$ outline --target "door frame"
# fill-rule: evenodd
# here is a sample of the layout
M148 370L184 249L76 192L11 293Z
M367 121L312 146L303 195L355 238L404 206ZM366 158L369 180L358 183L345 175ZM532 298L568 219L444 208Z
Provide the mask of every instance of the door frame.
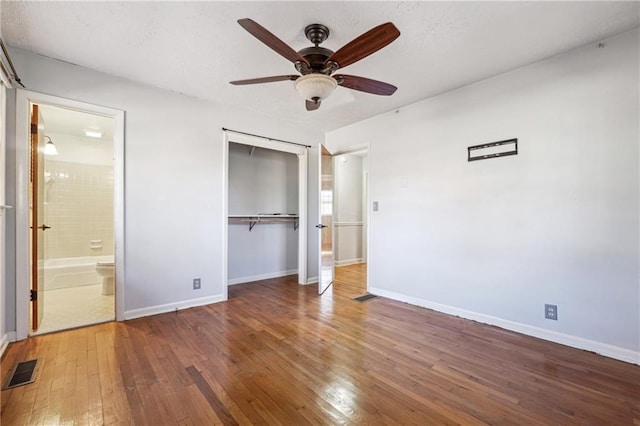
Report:
M366 261L367 265L366 282L367 293L370 287L371 265L370 261L371 219L371 164L371 151L369 142L364 143L341 149L331 152L333 159L335 171L335 163L340 155L345 155L366 152L366 193L362 195L366 200L366 208L363 209L363 222L366 226L366 254L367 252ZM321 201L321 172L319 164L318 179L318 217L320 217ZM318 246L318 269L320 272L321 262L321 242L319 237ZM335 228L334 226L332 239L335 243ZM335 195L335 180L334 178L333 189ZM334 217L335 215L335 204L334 206ZM325 145L325 147L330 148Z
M124 111L16 88L16 154L16 198L15 203L16 229L16 339L22 340L28 337L30 332L29 307L30 300L29 219L29 142L30 104L34 103L59 107L107 117L114 119L114 258L116 266L115 271L115 314L117 321L124 321L125 288L124 283L125 271L124 240L124 133L125 115Z
M4 183L6 180L6 164L7 118L7 86L9 83L4 73L0 72L0 178L3 183L0 187L0 269L3 273L0 273L0 307L4 312L6 304L6 276L7 252L6 236L7 224L7 210L13 207L6 204L6 189ZM0 317L0 357L4 352L10 340L13 340L12 332L7 331L5 315L3 313Z
M306 146L282 142L271 139L248 135L227 130L223 130L223 191L222 214L222 245L221 249L222 257L222 270L223 300L228 300L228 219L229 165L229 143L235 143L279 151L297 155L298 159L298 213L299 217L298 230L298 284L308 284L307 269L307 223L308 219L307 212L307 191L308 150Z

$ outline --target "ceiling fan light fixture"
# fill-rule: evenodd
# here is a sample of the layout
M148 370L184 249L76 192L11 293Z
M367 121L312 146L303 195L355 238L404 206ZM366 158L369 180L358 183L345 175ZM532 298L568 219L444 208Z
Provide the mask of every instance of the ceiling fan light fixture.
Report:
M324 74L316 73L312 73L300 77L295 80L295 86L300 96L307 100L318 101L326 99L336 88L338 84L336 80L333 78Z

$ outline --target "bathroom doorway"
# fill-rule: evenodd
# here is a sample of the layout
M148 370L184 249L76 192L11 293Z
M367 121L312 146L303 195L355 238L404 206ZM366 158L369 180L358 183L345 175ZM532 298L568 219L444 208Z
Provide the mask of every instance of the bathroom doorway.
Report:
M31 334L38 334L115 320L114 262L114 118L69 109L54 105L31 103L32 132L31 191L31 240L32 292L35 296L31 306Z
M16 188L15 211L16 253L16 339L21 340L33 335L113 320L124 321L124 111L25 90L16 89ZM38 108L38 123L33 126L34 106ZM33 166L40 164L40 173L32 173ZM52 151L52 144L58 155L44 154ZM40 217L32 212L34 207L41 212ZM32 195L39 193L35 204ZM38 257L38 246L43 249Z

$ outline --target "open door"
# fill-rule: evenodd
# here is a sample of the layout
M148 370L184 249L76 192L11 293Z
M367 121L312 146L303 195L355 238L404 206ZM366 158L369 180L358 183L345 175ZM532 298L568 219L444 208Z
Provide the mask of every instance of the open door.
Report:
M320 145L321 149L320 162L320 203L319 201L321 223L315 226L321 230L320 246L319 277L318 291L320 295L330 286L334 279L334 263L333 240L333 155L328 151L324 145Z
M31 167L30 180L30 202L31 250L31 290L32 330L37 330L44 314L44 231L49 228L44 223L44 125L38 106L33 104L31 114L31 124L30 163Z

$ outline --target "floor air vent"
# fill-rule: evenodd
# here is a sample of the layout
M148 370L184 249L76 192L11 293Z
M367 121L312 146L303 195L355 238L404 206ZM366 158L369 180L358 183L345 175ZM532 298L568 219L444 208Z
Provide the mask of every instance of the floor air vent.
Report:
M35 381L35 372L38 360L32 360L21 362L16 365L12 373L2 389L7 389L31 383Z
M367 301L374 298L377 298L378 296L371 294L367 294L360 296L359 296L352 299L361 302Z

